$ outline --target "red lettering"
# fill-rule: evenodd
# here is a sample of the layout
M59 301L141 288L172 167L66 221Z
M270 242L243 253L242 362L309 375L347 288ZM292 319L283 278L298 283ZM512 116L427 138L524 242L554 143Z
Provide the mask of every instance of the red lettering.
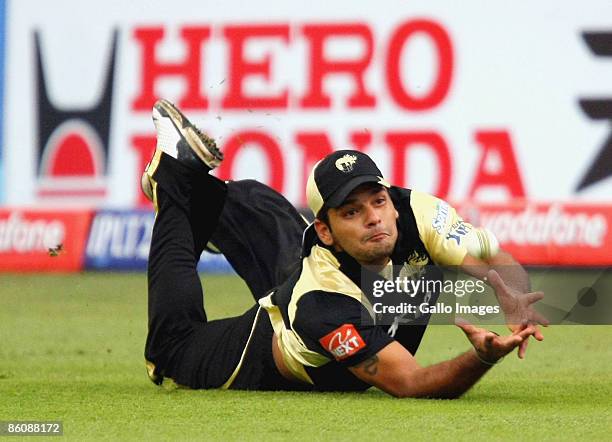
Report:
M230 67L228 80L229 90L221 104L226 108L286 108L288 103L288 93L286 89L277 95L257 96L246 96L243 88L244 80L250 76L261 76L268 82L270 78L270 54L266 55L264 59L259 61L247 61L244 57L244 51L246 43L253 38L279 38L286 42L289 42L289 25L261 25L259 26L229 26L224 29L224 36L229 40L230 56Z
M477 192L487 187L493 186L500 187L506 190L509 196L513 198L525 198L525 192L509 133L503 129L499 131L476 131L475 139L480 149L480 157L475 177L470 189L468 196L473 199ZM495 169L486 163L497 160L499 167Z
M358 132L353 132L350 134L350 138L355 150L363 151L370 145L372 140L372 136L370 132L366 129L362 131Z
M141 173L152 156L156 146L156 137L153 135L137 135L132 137L131 141L132 147L137 156L137 173ZM151 207L151 203L140 190L140 180L137 180L138 185L137 196L137 205L140 207Z
M284 187L284 169L282 151L274 139L265 133L257 131L246 131L235 134L228 139L223 149L224 153L224 159L218 169L218 177L225 180L233 179L233 164L240 150L245 147L252 147L257 146L266 157L266 161L269 166L269 179L266 184L282 194Z
M396 103L403 108L414 111L420 111L433 108L441 103L448 93L451 82L453 67L453 54L451 41L447 32L438 24L429 20L413 20L403 24L396 29L391 38L386 63L387 67L386 71L387 83L391 96ZM402 83L401 72L401 56L402 50L412 36L420 33L424 34L432 41L436 49L438 64L436 78L430 90L424 96L416 96L410 93Z
M205 109L208 105L207 99L203 94L200 88L201 84L201 63L202 59L201 48L203 43L210 35L210 29L206 27L186 27L181 29L180 35L186 46L186 53L183 61L175 63L164 63L159 61L157 54L158 45L164 36L164 27L148 27L144 28L137 28L134 32L134 37L141 47L141 55L142 77L140 82L141 88L139 93L132 103L133 111L149 111L154 104L157 98L155 91L156 82L162 77L171 76L184 78L187 87L183 96L178 99L178 106L185 110L194 109Z
M355 90L348 100L349 107L374 107L376 103L376 97L366 91L364 77L365 71L370 64L373 54L373 37L370 28L364 24L324 24L320 25L306 25L301 29L308 40L310 49L310 67L308 89L300 102L304 108L329 108L331 103L330 96L323 91L323 81L329 74L347 74L351 76L356 86ZM366 47L363 53L359 58L352 60L333 60L325 57L325 48L328 40L335 37L349 37L362 43Z
M408 151L418 147L424 145L435 154L437 159L438 179L437 187L433 194L441 198L446 198L449 192L452 167L449 150L445 140L438 134L434 132L390 132L385 137L386 142L390 147L392 155L392 159L391 182L399 186L407 187L406 166L406 159Z

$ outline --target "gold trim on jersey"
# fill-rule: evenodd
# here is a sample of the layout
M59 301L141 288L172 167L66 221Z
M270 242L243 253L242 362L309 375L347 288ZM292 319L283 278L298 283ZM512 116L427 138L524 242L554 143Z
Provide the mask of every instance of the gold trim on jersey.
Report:
M262 307L259 307L256 313L250 332L249 336L246 342L239 361L231 375L228 379L220 388L223 389L229 389L235 380L241 368L255 330ZM148 376L153 383L160 386L164 381L164 385L173 385L178 388L190 388L176 383L173 379L155 374L155 365L151 362L145 359L146 367Z
M241 368L247 351L256 327L259 316L262 307L259 307L255 316L251 329L250 333L242 353L239 361L237 365L229 379L219 388L223 389L227 389L231 386L238 374Z
M360 302L374 318L374 313L371 305L358 286L339 270L340 264L332 252L322 246L314 245L309 256L303 259L300 277L294 287L288 307L288 314L291 330L285 327L280 308L273 303L272 298L274 292L259 300L259 304L268 312L277 340L279 348L286 366L297 378L307 383L314 384L305 369L306 366L319 367L329 362L330 358L307 348L302 339L293 328L293 324L297 311L297 305L302 296L313 291L321 291L348 296Z

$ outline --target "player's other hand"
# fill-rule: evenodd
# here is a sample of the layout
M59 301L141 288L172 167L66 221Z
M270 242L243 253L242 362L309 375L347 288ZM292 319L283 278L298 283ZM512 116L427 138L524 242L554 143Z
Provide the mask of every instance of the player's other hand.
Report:
M501 307L505 315L506 323L509 329L515 334L519 333L525 330L530 330L537 341L543 341L544 337L538 325L548 326L550 321L534 309L534 304L544 298L544 293L540 291L527 293L522 293L506 285L496 270L489 270L487 274L487 279L490 285L495 291ZM528 338L520 345L518 353L519 358L524 358L528 343Z
M527 327L508 336L500 336L493 332L486 329L477 327L460 318L456 320L456 325L463 330L479 356L483 360L492 363L494 363L518 347L530 337L534 332L534 327Z

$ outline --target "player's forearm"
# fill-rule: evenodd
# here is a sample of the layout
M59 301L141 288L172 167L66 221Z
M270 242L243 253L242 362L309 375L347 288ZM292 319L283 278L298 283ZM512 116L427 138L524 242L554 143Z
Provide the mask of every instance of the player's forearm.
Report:
M507 252L501 250L498 254L489 258L485 261L466 255L460 268L466 273L479 279L484 279L488 271L492 269L497 271L504 282L510 287L522 293L526 293L530 291L530 284L528 274L520 264Z
M506 284L510 287L522 293L527 293L531 291L529 278L527 273L523 267L508 253L504 251L500 251L498 254L488 259L487 263L492 269L496 270Z
M451 399L459 397L473 386L491 367L481 362L477 357L473 349L453 359L426 367L422 367L412 371L405 383L403 389L395 396L404 397L418 397L441 398Z

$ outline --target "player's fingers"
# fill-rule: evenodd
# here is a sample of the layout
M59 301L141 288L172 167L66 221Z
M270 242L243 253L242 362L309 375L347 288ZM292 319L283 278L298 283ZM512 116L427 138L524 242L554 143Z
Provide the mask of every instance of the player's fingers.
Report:
M525 340L536 332L536 330L535 326L529 326L514 335L520 337L521 340Z
M521 359L524 359L529 341L527 337L526 339L522 341L519 345L518 353L518 357Z
M498 337L495 344L497 348L507 353L519 345L523 340L519 335L509 335L511 336Z
M494 339L496 338L496 335L490 332L489 331L485 337L485 340L484 345L485 343L485 348L489 349L490 348L493 346Z
M533 311L531 317L532 315L532 323L536 323L546 327L550 324L549 320L544 316L536 311Z
M536 292L534 292L526 294L525 298L528 303L528 304L532 304L541 300L544 298L544 293L540 291Z
M455 325L462 329L467 335L468 335L475 332L476 331L476 327L463 318L457 317L455 320Z
M535 337L535 339L539 341L543 341L544 340L544 336L539 327L536 326L536 329L533 336Z
M530 327L529 322L526 320L519 323L513 324L507 327L511 330L512 334L517 334L529 327Z
M499 290L505 291L507 287L506 286L506 285L497 271L491 269L487 273L487 279L489 283L496 291Z

